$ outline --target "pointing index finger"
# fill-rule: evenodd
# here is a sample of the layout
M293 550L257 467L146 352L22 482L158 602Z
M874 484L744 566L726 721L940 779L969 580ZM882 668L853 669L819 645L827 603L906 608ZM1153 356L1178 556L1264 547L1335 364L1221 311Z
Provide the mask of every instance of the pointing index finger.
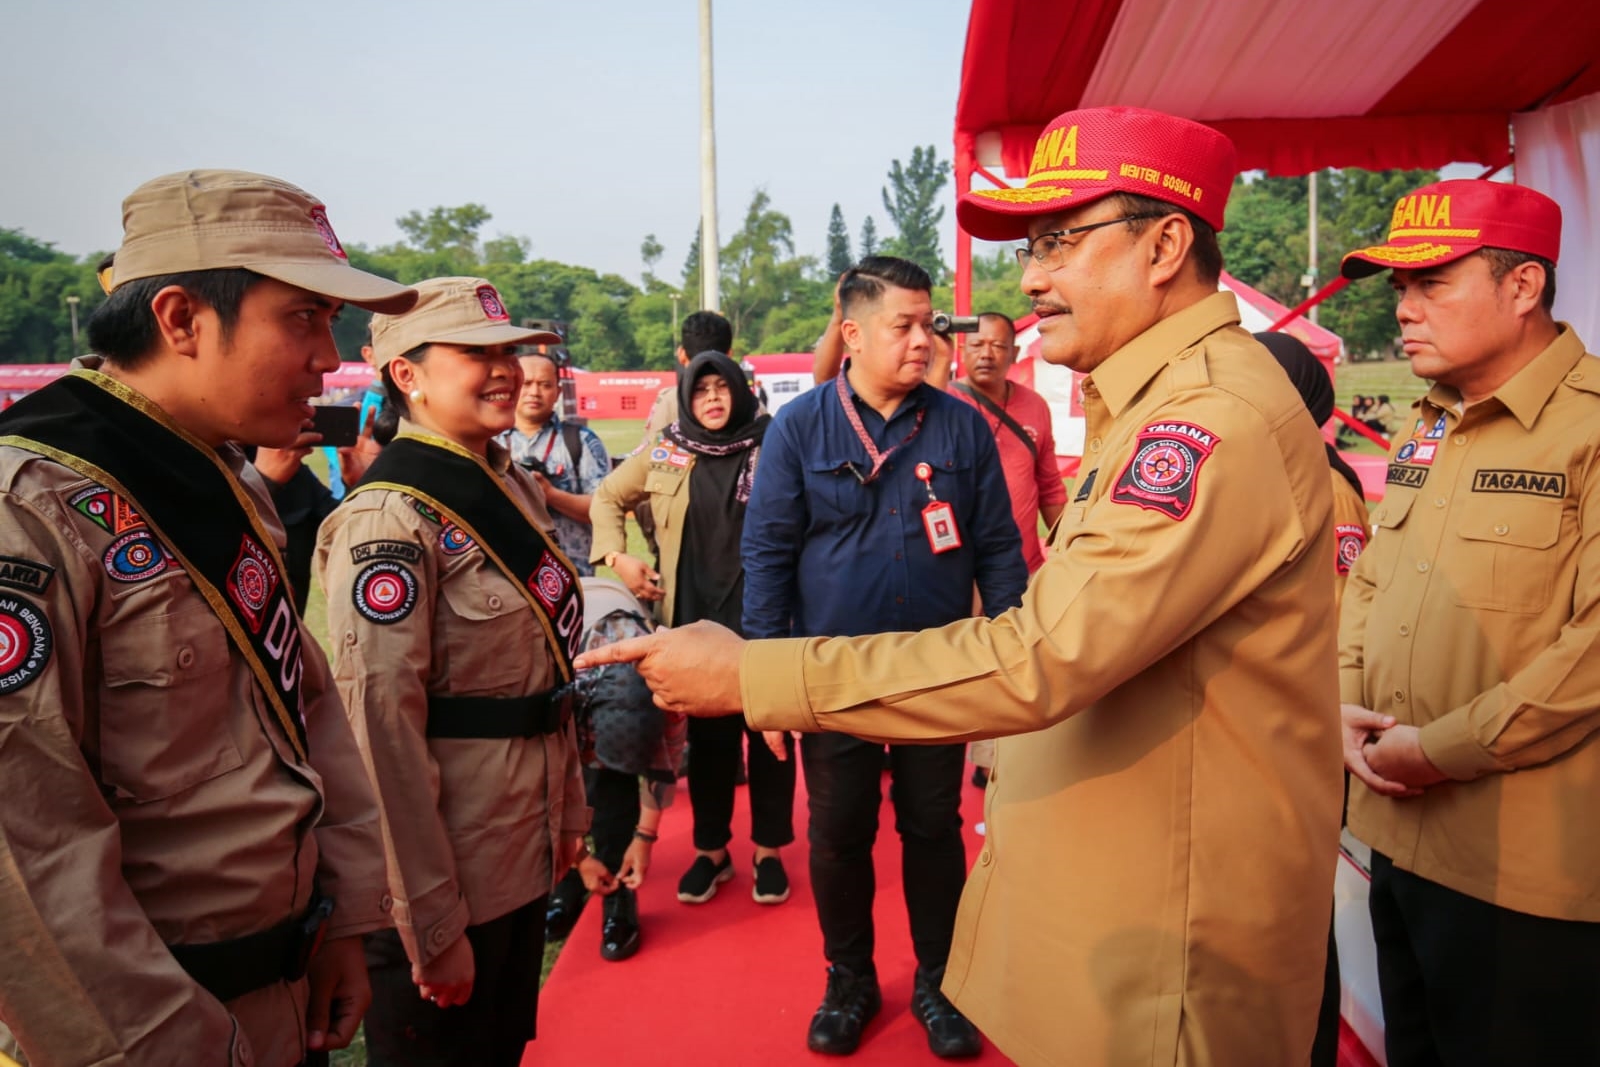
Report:
M579 670L615 663L636 662L642 659L651 652L657 639L653 634L623 640L584 652L574 660L574 667Z

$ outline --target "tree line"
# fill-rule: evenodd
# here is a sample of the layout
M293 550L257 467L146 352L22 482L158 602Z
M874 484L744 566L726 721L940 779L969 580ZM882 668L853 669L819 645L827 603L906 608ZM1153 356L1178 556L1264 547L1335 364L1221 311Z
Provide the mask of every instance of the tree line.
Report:
M653 233L641 239L641 283L579 265L530 258L531 241L519 236L481 237L493 215L485 205L470 204L411 212L396 221L403 240L380 247L346 244L352 265L406 283L440 275L477 274L495 283L516 316L568 322L567 346L576 365L596 370L671 367L675 345L673 322L701 306L699 227L677 276L662 271L663 246ZM810 350L831 317L834 279L859 257L876 253L899 255L921 264L935 279L934 306L952 307L951 276L939 238L951 165L930 146L916 146L907 161L894 160L880 193L889 231L881 237L873 215L864 216L854 237L838 203L832 208L821 257L797 255L792 221L761 188L754 191L736 230L719 253L722 310L735 325L735 354ZM103 251L76 258L15 229L0 228L0 363L60 362L73 357L72 312L82 326L103 297L94 274ZM1236 180L1221 240L1229 272L1292 307L1305 295L1307 179L1243 176ZM1433 172L1323 171L1319 180L1319 278L1333 278L1343 251L1384 239L1392 205L1401 193L1433 179ZM1342 335L1352 353L1389 353L1396 333L1389 287L1374 283L1350 287L1323 305L1322 323ZM974 255L972 307L1019 317L1029 311L1012 250L1004 248ZM335 338L345 359L357 359L369 316L352 307L336 323Z

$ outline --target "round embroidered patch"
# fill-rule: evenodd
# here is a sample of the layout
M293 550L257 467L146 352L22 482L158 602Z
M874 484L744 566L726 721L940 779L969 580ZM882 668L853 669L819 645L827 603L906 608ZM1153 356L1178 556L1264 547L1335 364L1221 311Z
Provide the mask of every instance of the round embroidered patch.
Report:
M1138 452L1134 469L1134 477L1137 484L1147 492L1170 494L1176 492L1188 479L1193 469L1193 465L1189 451L1177 442L1157 439L1148 443Z
M115 540L103 554L103 562L108 575L116 581L128 583L149 579L165 571L168 566L169 558L147 529L139 529L125 534Z
M365 618L373 622L386 625L400 621L409 615L415 606L417 597L417 582L410 570L401 564L390 561L381 561L368 566L356 578L353 589L353 603L357 611Z
M441 550L447 555L453 556L458 555L473 547L474 540L459 527L452 524L446 524L441 532L439 543Z
M53 634L49 623L42 610L28 600L0 594L0 696L19 690L37 678L48 664L53 648Z
M1395 456L1395 461L1402 463L1409 461L1417 451L1417 443L1414 439L1405 443L1398 451Z

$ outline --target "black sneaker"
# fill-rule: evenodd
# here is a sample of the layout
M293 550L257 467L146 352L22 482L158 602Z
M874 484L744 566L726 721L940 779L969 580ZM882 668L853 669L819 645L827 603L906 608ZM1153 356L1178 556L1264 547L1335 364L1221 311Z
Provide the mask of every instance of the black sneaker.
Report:
M716 895L718 885L731 879L733 875L731 856L725 855L720 864L700 854L680 880L677 890L677 898L680 902L698 904L707 902Z
M754 883L752 894L754 901L759 904L774 905L782 903L788 899L791 893L789 880L781 860L774 855L756 861L754 868Z
M976 1057L981 1051L981 1040L975 1026L953 1006L939 989L943 974L930 975L918 968L911 1005L912 1014L926 1031L930 1049L937 1057L949 1059Z
M829 967L825 996L809 1024L806 1047L813 1052L829 1055L850 1055L858 1049L865 1025L881 1010L882 1000L875 973L856 974L839 965Z

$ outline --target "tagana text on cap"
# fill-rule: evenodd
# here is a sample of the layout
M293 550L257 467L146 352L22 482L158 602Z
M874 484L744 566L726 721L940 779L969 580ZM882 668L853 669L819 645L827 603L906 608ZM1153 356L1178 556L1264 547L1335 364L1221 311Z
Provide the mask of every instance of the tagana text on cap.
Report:
M1477 179L1457 179L1432 183L1400 198L1394 210L1386 243L1353 251L1342 259L1342 275L1353 279L1369 276L1385 269L1421 269L1446 264L1486 247L1537 255L1556 264L1559 254L1562 217L1559 205L1548 196L1523 186Z
M1186 119L1141 108L1119 106L1081 109L1061 114L1047 126L1038 139L1025 184L1017 188L976 190L963 195L957 205L958 222L970 234L986 241L1026 238L1030 219L1080 207L1117 192L1153 197L1188 211L1219 231L1223 228L1225 206L1235 175L1236 152L1230 139L1214 129Z
M194 170L158 177L138 187L123 202L124 237L101 284L109 292L133 280L192 271L243 268L290 285L374 311L399 312L411 307L417 297L411 288L352 267L329 222L324 205L302 189L270 176L231 170Z
M530 344L560 344L561 338L552 332L515 327L497 289L485 279L472 277L440 277L416 283L417 303L411 311L398 315L376 314L371 321L373 363L379 370L395 358L430 343L476 346Z

